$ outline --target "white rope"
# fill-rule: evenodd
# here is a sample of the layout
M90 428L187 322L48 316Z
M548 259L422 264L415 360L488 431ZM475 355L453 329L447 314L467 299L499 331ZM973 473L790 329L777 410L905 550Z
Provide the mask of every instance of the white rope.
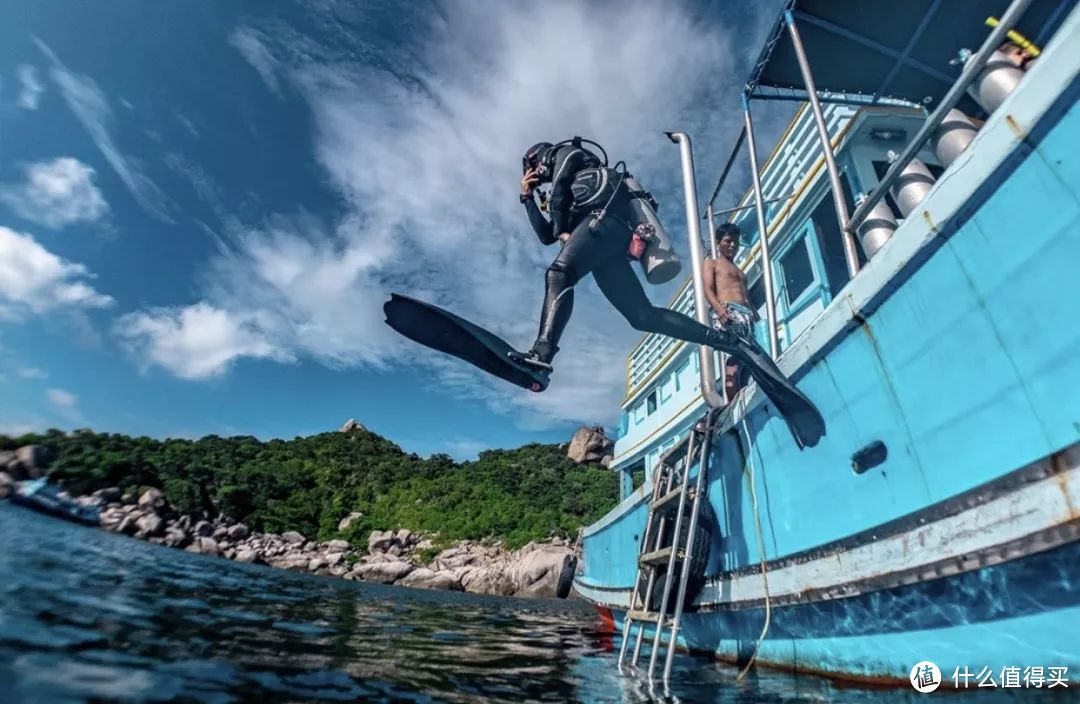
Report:
M742 420L743 431L746 435L747 440L749 467L750 490L755 520L755 525L759 550L761 571L765 595L765 620L760 634L754 646L753 652L749 660L737 675L736 681L741 681L756 659L758 651L769 629L771 618L771 600L768 585L765 549L760 514L758 507L754 466L753 447L745 415Z

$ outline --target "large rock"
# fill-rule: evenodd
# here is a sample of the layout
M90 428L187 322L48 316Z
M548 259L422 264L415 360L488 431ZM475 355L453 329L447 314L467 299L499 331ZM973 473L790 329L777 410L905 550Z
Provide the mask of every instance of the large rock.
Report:
M322 557L317 556L311 559L310 560L307 567L308 571L315 572L320 569L328 565L327 561Z
M391 584L404 577L416 568L409 563L401 561L394 561L359 565L348 575L353 575L352 579L360 579L364 581L387 584Z
M187 531L191 530L192 525L190 516L186 515L181 515L177 520L175 524L176 528L183 531Z
M606 456L611 454L615 443L607 438L602 427L596 426L583 426L576 431L570 443L567 453L568 458L577 463L599 462Z
M209 537L213 534L214 530L213 526L208 521L200 520L194 526L192 530L196 537Z
M338 532L344 532L351 526L353 522L364 516L361 512L351 512L338 523Z
M117 532L128 535L133 535L138 530L137 521L137 515L129 514L122 519L116 528Z
M366 428L354 419L349 419L343 424L339 430L339 432L345 433L358 432L366 432Z
M306 538L298 532L294 531L287 531L280 536L284 541L294 545L302 545L306 542Z
M510 564L506 571L508 576L516 585L515 593L520 596L547 597L555 597L559 577L565 561L572 555L573 551L564 547L542 546L527 553Z
M14 490L15 484L14 478L6 472L0 470L0 498L5 498L11 494Z
M408 547L415 543L417 538L413 532L403 528L398 530L395 536L398 543L403 547Z
M164 540L164 544L171 547L185 547L189 541L189 537L185 532L174 527L167 529Z
M326 545L327 549L336 552L344 552L349 550L351 546L349 542L344 540L331 540Z
M226 533L228 538L232 541L239 541L248 537L250 533L248 528L245 524L239 523L228 528Z
M16 472L21 471L27 478L34 479L44 476L46 469L53 459L53 453L45 447L40 445L29 445L18 448L15 452L14 462L9 462L9 467L17 467Z
M372 531L368 539L368 552L383 551L388 549L394 544L395 537L392 531Z
M202 554L217 556L220 554L220 549L217 543L211 538L203 536L198 536L186 549L187 551Z
M122 490L118 487L110 487L98 490L92 493L91 497L97 499L100 503L105 504L120 503L122 496Z
M462 591L462 586L452 573L445 572L438 572L422 567L414 570L408 574L398 582L399 585L408 587L441 590L451 590Z
M138 498L138 505L140 509L156 511L165 507L165 499L163 494L159 489L153 488L149 488Z
M163 532L165 525L165 521L159 516L153 513L146 513L136 520L136 525L138 529L136 536L142 538L159 535Z
M517 589L517 585L503 567L499 566L484 567L472 574L465 587L466 591L473 593L506 596L512 595Z
M246 563L256 563L260 561L260 555L257 550L241 547L236 552L234 557L235 561Z
M345 553L341 552L328 553L323 559L324 559L326 565L331 566L336 566L342 563L345 557Z

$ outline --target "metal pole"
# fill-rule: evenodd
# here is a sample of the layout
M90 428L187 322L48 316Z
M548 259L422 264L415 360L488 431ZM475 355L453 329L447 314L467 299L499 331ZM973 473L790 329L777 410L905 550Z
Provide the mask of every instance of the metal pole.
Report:
M752 203L751 205L739 206L716 211L717 210L712 211L712 218L723 215L750 209L756 207ZM798 194L791 194L793 195L765 200L765 204L768 205L789 200L795 197Z
M707 228L711 252L711 256L714 261L717 257L716 241L714 227L714 216L712 203L710 203L706 209L706 220L708 224Z
M848 230L849 218L842 188L839 172L832 150L832 146L812 75L798 29L795 24L793 13L789 10L783 13L803 79L808 99L813 113L831 187L834 204L839 225L842 233L845 256L850 278L854 278L859 269L858 256L853 234Z
M939 126L953 106L960 100L967 88L981 72L991 55L1006 38L1007 33L1017 22L1033 0L1014 0L1003 15L999 24L988 36L978 51L969 59L959 77L902 152L864 202L857 207L847 227L849 234L857 228L897 179L902 171L916 155L926 141Z
M703 255L691 142L687 134L680 132L666 132L667 137L680 146L680 152L687 224L688 225L696 320L703 325L709 326L707 302L704 295L703 270ZM700 387L703 398L710 407L717 408L723 406L723 399L715 390L717 378L711 348L701 345L699 349Z
M766 304L766 320L769 334L770 354L775 359L779 354L779 346L771 260L769 252L767 227L756 152L756 141L754 135L748 96L744 93L742 97L746 137L753 185L761 251L761 267L764 284Z

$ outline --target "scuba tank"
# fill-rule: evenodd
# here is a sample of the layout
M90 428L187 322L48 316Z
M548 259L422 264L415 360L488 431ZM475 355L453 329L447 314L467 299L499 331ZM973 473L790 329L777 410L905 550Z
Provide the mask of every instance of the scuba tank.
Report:
M632 175L627 174L626 182L631 194L630 207L635 217L635 225L649 225L643 254L638 260L644 274L649 283L655 285L666 283L678 275L681 270L681 264L673 249L670 238L660 221L656 212L657 202ZM638 233L643 229L639 227Z
M872 259L877 252L892 236L897 228L897 222L889 205L881 198L870 211L858 229L858 233L862 247L867 259ZM860 194L856 199L856 207L860 205L867 200L866 194Z
M936 155L942 166L946 168L954 162L967 147L975 137L977 133L977 129L968 117L960 109L953 108L947 114L945 118L935 131L933 138L933 142Z
M907 217L913 212L926 196L933 186L935 179L923 162L917 158L913 158L901 172L895 184L890 190L893 197L903 217ZM899 156L893 151L889 151L887 156L890 163L894 163Z
M574 200L573 209L580 214L590 213L593 218L590 228L595 231L606 217L616 218L633 231L628 256L639 263L647 281L654 285L665 284L679 274L681 266L668 235L656 213L657 202L630 173L613 168L601 167L579 171L570 187ZM625 207L628 212L625 219L607 212L616 199L620 199L616 207Z

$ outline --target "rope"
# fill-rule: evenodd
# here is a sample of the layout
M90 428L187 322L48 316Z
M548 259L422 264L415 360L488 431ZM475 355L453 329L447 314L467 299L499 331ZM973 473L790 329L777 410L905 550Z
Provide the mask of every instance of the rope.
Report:
M753 448L745 415L742 420L743 430L747 438L747 445L750 449L748 455L750 471L750 490L755 520L755 525L759 550L761 571L765 595L765 620L760 634L754 646L753 652L748 662L740 671L737 676L736 681L741 681L755 661L761 644L766 636L771 622L771 601L768 584L765 549L759 509L757 500L753 453Z

